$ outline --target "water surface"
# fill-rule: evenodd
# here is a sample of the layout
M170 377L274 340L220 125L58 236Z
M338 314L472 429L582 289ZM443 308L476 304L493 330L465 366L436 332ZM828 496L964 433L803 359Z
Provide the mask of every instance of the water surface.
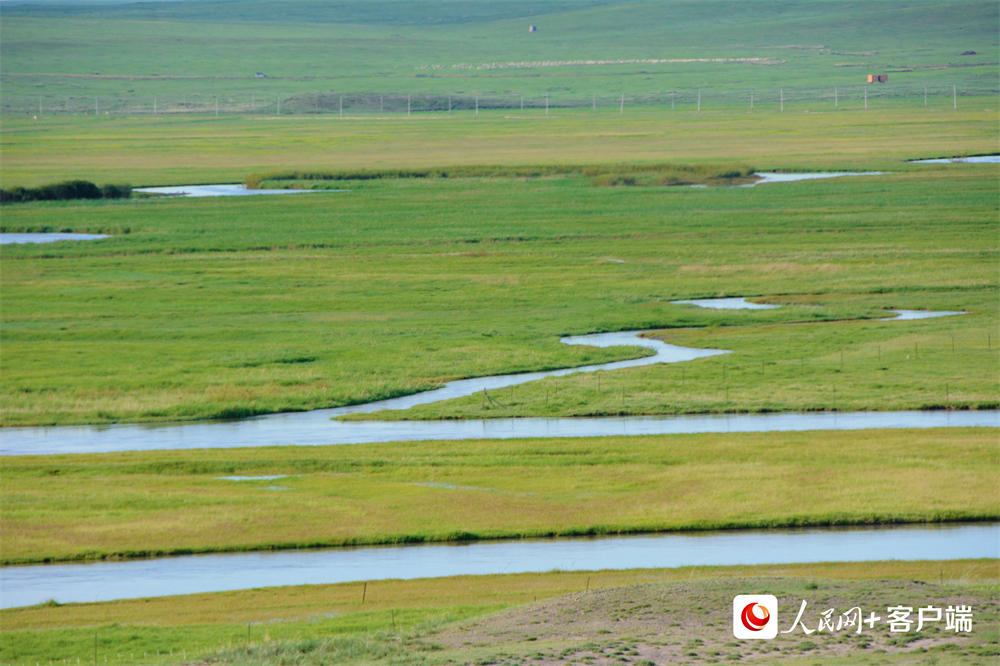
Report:
M46 243L61 241L70 241L93 240L111 237L109 235L97 234L71 233L60 233L0 233L0 245L9 244Z
M1000 163L1000 155L989 155L985 156L978 156L958 158L943 158L916 160L911 161L915 163L936 164L961 163L971 163L975 164L984 163Z
M216 185L191 185L156 187L135 188L133 192L164 195L190 197L212 197L287 194L294 194L324 192L346 192L350 190L301 190L279 189L260 189L248 190L244 184L220 184Z
M293 551L222 554L133 561L11 567L0 568L0 606L6 608L38 604L53 598L60 602L87 602L221 591L258 587L527 572L676 567L695 565L745 565L808 562L983 558L1000 556L1000 524L969 524L886 527L726 531L595 538L530 540ZM368 595L377 594L377 586L368 585Z
M817 179L824 179L842 177L850 177L883 175L890 172L830 172L808 173L784 173L758 172L754 174L762 179L752 183L742 185L739 187L754 187L761 184L785 182L793 182Z
M237 421L172 424L137 424L106 426L70 426L46 428L11 428L0 430L0 455L39 455L276 446L316 446L405 441L620 436L708 433L764 432L955 427L1000 427L1000 410L965 411L833 412L572 418L522 418L428 421L331 421L329 417L341 415L350 407L299 413L278 414Z
M746 298L713 298L709 299L700 299L671 301L671 303L678 304L691 304L705 308L730 310L731 309L749 309L753 310L762 309L773 309L781 307L780 305L761 304L749 302Z
M926 311L904 310L897 310L895 309L890 311L898 315L898 316L885 319L882 321L891 321L914 320L925 319L949 316L964 315L966 312L956 311Z

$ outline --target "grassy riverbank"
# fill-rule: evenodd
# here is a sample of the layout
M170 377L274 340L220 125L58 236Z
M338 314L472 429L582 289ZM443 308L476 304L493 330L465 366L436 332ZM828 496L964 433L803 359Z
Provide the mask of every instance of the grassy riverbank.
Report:
M5 231L66 230L117 233L102 242L4 247L4 343L0 401L4 425L23 425L191 420L343 405L432 388L450 379L575 366L633 357L643 351L560 345L559 336L609 330L697 327L703 332L671 331L671 341L733 350L737 353L673 367L644 368L610 375L597 393L594 376L553 380L516 394L508 415L826 409L974 408L995 405L998 368L995 165L909 166L906 171L882 176L734 188L597 187L587 178L366 181L352 192L232 199L22 204L4 209ZM725 295L771 295L789 307L757 312L719 312L671 304L674 299ZM966 316L918 322L814 323L883 316L892 308L967 310ZM491 415L471 404L419 413L427 416ZM814 321L809 327L762 326ZM682 371L683 395L673 382Z
M913 663L914 658L939 664L987 664L997 653L998 632L997 560L838 563L465 576L435 579L375 581L367 584L362 604L362 583L275 588L86 604L53 604L1 611L0 660L13 666L93 660L96 643L99 662L157 664L198 663L370 664L523 663L706 663L726 659L768 664L825 663L876 664ZM859 635L845 631L804 636L801 631L770 641L734 641L731 632L732 595L747 593L775 593L781 605L780 628L785 629L802 599L810 603L803 620L815 628L821 610L859 605L884 617L887 606L971 605L975 611L972 633L955 634L934 623L919 633L891 634L883 623Z
M321 447L289 447L5 458L2 479L4 563L342 545L729 528L998 519L996 429L955 429L682 435L666 436L423 442ZM281 476L277 479L229 480L230 476Z
M544 165L669 162L713 165L738 162L760 169L897 171L925 167L909 166L905 161L916 158L995 153L996 99L974 100L958 109L912 107L891 102L865 112L861 109L789 104L785 112L760 107L752 113L741 107L704 108L698 115L691 109L634 109L623 115L611 111L559 110L547 118L535 110L522 117L499 111L405 118L357 117L296 117L114 116L95 118L48 116L37 119L5 115L0 140L4 155L3 187L34 186L82 177L97 182L127 182L135 186L238 182L255 172L425 168L489 164L512 165Z

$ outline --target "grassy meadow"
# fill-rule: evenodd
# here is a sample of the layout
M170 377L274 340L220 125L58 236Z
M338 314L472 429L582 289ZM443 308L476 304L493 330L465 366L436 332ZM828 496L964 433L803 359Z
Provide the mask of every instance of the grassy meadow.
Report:
M991 428L725 434L396 443L322 447L286 447L15 457L6 459L0 484L3 500L4 563L154 556L202 552L260 550L318 546L672 531L676 530L998 519L996 430ZM230 476L283 478L235 481Z
M873 103L865 113L860 99L839 102L787 103L782 113L777 106L711 106L706 99L699 114L692 103L670 109L585 110L553 110L548 118L539 109L520 113L500 111L441 113L410 117L314 117L174 116L42 117L4 116L0 139L4 162L0 177L4 188L37 186L81 177L100 184L126 182L134 186L242 182L253 173L305 170L386 169L488 165L644 164L666 162L694 165L740 164L758 169L892 171L930 168L934 165L910 166L905 161L912 159L996 153L996 96L951 109L951 98L924 107L896 102Z
M472 402L416 409L413 417L524 415L830 409L984 408L997 405L997 201L995 165L899 165L893 174L741 188L597 187L587 176L352 181L349 192L322 192L276 197L32 203L6 206L1 227L7 231L67 230L112 233L114 237L96 242L4 246L4 342L0 400L5 426L220 418L344 405L432 388L450 379L575 366L633 357L645 351L567 346L558 342L561 335L632 329L670 329L666 339L682 344L734 350L734 354L673 366L639 368L602 377L563 377L518 390L504 411L484 413ZM788 306L770 311L726 312L672 304L673 300L726 295L763 296ZM924 321L880 322L890 308L968 311L968 315Z
M43 7L3 4L0 25L0 187L35 187L75 179L140 186L228 183L350 190L255 197L37 202L2 206L0 232L65 231L112 234L100 241L0 246L0 425L5 427L226 419L354 404L431 389L453 379L580 366L639 357L646 349L563 346L560 336L639 329L673 344L733 352L692 362L548 379L499 392L488 410L477 396L373 417L422 419L829 410L995 409L1000 401L1000 263L998 165L914 164L911 159L997 153L998 6L977 0L705 2L519 0L330 2L311 0L70 3L53 0ZM0 564L320 546L728 528L1000 519L996 428L471 441L5 457L0 460ZM205 663L278 664L752 663L987 664L998 654L997 560L545 573L375 582L362 605L357 584L276 588L93 604L51 604L0 611L0 663L12 666ZM731 595L753 590L820 606L971 603L978 613L973 634L784 637L765 646L730 640ZM716 175L749 171L881 171L885 174L740 188ZM670 301L744 295L781 309L715 312ZM437 170L434 178L314 180L286 174ZM890 309L963 311L965 315L918 321L884 321ZM867 73L889 73L889 81L862 96ZM281 475L277 481L230 481L235 476Z
M806 87L832 95L834 86L853 86L858 99L868 73L890 73L890 84L872 87L872 93L906 97L917 105L925 84L938 96L951 96L951 85L996 95L998 48L996 3L975 0L925 0L901 4L890 0L744 3L723 0L572 2L562 0L446 2L255 0L251 1L149 2L111 6L5 6L0 42L3 63L3 106L11 112L53 114L94 113L96 95L112 113L153 113L154 96L160 113L213 112L216 96L224 108L274 114L281 94L285 113L337 113L340 94L390 95L394 113L405 111L405 95L487 96L512 99L523 93L536 108L546 94L556 104L599 97L604 108L613 107L623 93L629 100L681 90L690 101L698 89L746 93L750 88L786 91ZM369 112L379 101L368 99Z
M886 664L919 663L985 665L997 654L997 560L841 563L558 572L368 582L362 604L362 583L275 588L86 604L49 604L1 611L0 658L9 665L90 663L97 647L97 663L124 664L224 663L245 664L427 664L476 663L511 664L712 663L726 659L769 664ZM772 641L733 641L730 631L732 595L742 593L775 593L786 612L806 598L810 607L802 620L814 628L821 609L861 604L866 611L896 605L972 605L975 614L972 634L954 634L932 624L919 633L890 634L884 624L863 633L791 634ZM780 616L782 630L793 618Z

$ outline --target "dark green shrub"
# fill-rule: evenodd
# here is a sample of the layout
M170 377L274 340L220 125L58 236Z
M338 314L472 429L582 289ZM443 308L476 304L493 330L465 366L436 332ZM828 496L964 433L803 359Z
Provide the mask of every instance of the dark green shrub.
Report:
M106 184L101 189L103 198L108 199L122 199L129 198L131 194L131 186L126 184Z
M10 190L0 190L0 203L18 203L34 201L48 201L94 199L112 199L129 198L131 194L131 186L124 184L111 184L100 187L89 181L81 180L74 180L32 188L16 187Z

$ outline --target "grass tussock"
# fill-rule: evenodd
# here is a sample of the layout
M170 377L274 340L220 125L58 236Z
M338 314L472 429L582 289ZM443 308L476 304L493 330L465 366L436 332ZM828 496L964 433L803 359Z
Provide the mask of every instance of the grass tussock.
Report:
M527 179L561 176L581 176L591 180L594 185L602 187L615 186L676 186L691 185L730 186L754 181L755 168L742 164L702 165L655 163L651 164L546 165L542 166L471 165L414 169L387 169L373 170L361 169L338 171L291 171L256 173L247 176L244 181L248 189L272 188L297 189L315 189L318 183L406 179L512 178Z

